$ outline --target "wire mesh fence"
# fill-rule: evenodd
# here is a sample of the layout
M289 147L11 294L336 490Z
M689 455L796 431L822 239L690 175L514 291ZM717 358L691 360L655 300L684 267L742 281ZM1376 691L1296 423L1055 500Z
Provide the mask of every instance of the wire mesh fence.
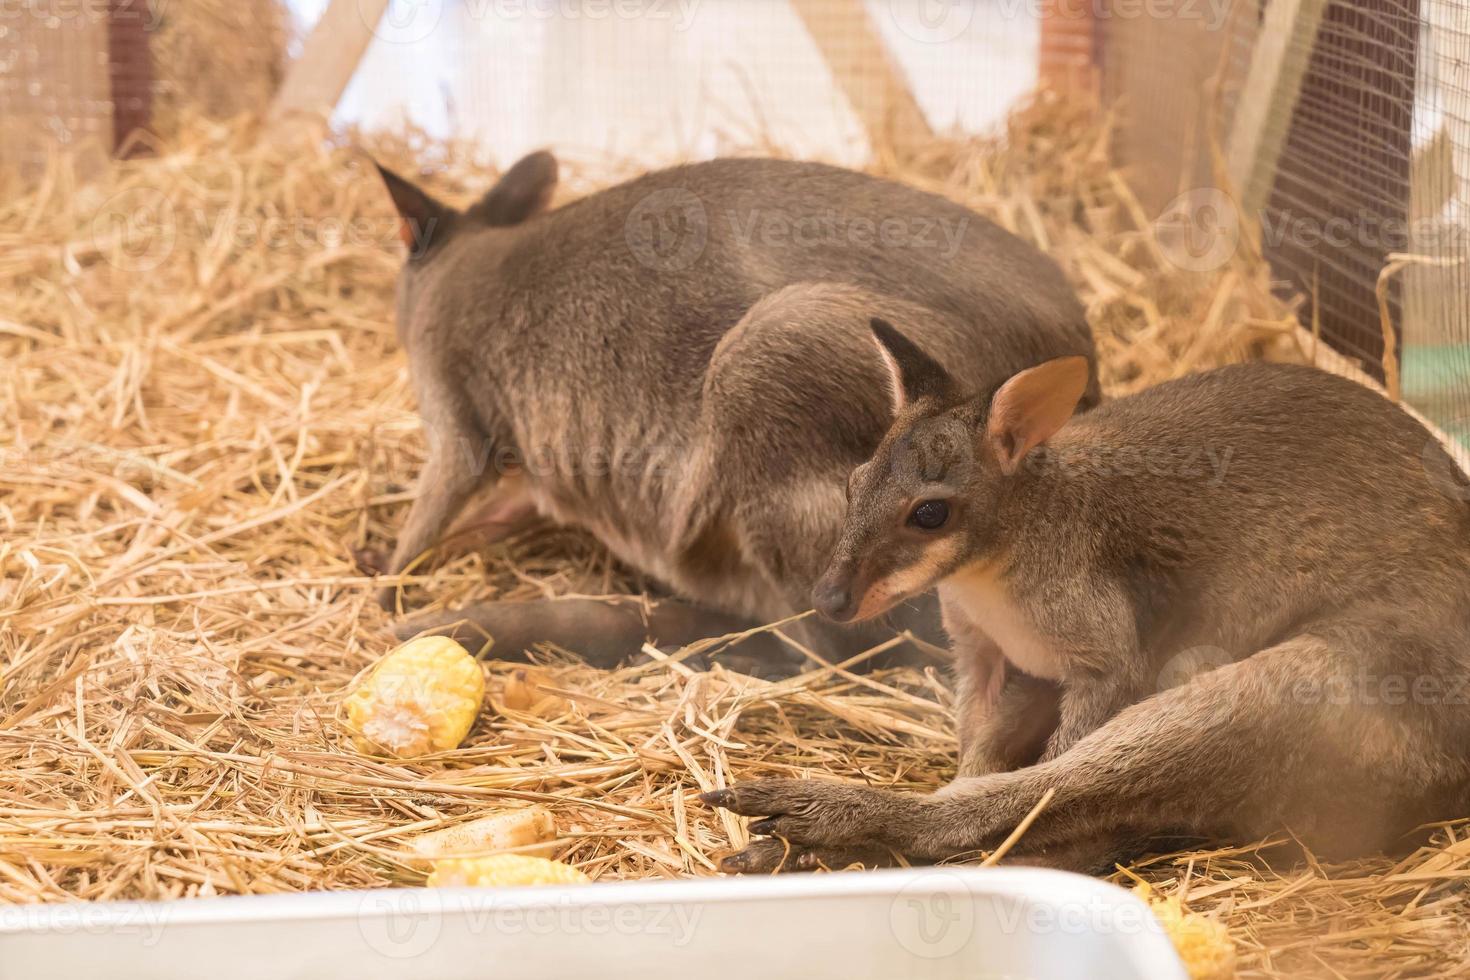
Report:
M1194 255L1204 265L1221 257L1210 249L1237 219L1257 228L1282 292L1299 298L1301 321L1381 379L1399 383L1406 397L1464 442L1470 410L1470 308L1466 286L1470 96L1470 9L1445 0L1330 0L1324 3L1241 0L1220 8L1187 0L1163 0L1142 17L1105 16L1096 35L1103 102L1119 114L1118 158L1130 167L1142 200L1160 214L1181 209L1200 237ZM1281 134L1262 195L1230 168L1232 141L1240 141L1245 113ZM1273 66L1264 49L1274 49L1277 71L1299 71L1297 83L1264 90L1253 84Z

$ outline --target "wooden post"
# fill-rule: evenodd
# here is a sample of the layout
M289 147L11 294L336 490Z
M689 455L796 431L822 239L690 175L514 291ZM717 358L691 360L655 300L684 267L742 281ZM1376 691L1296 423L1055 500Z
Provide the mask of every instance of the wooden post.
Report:
M346 89L374 35L374 31L391 0L332 0L304 44L301 55L291 66L272 107L270 118L277 123L296 113L330 114Z
M885 147L915 146L933 138L932 130L861 0L792 0L793 6L827 64L835 80L864 127L875 154Z
M1268 0L1226 148L1228 172L1238 196L1241 211L1257 215L1269 200L1278 161L1286 140L1327 0Z
M114 151L126 156L136 148L127 142L134 132L146 129L151 121L155 78L150 53L149 38L144 5L131 0L108 0L108 57L113 109L113 143Z

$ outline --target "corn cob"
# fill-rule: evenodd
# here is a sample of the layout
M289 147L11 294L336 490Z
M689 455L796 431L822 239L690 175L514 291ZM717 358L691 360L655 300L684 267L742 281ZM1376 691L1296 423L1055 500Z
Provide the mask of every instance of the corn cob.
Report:
M435 887L472 886L511 887L535 885L588 883L590 879L581 870L562 863L539 857L517 854L499 854L486 857L449 858L436 861L427 883Z
M1133 891L1146 902L1172 941L1192 980L1227 980L1235 975L1235 948L1225 925L1218 921L1185 909L1178 897L1161 898L1155 895L1151 886L1142 882Z
M403 645L383 658L345 699L346 724L357 734L356 743L364 753L384 750L398 757L410 757L455 748L464 739L477 717L484 694L483 668L457 642L445 637L422 637Z
M552 840L557 834L551 813L543 807L531 806L520 809L503 812L416 837L407 845L418 859L434 859L467 854L484 854L541 844Z

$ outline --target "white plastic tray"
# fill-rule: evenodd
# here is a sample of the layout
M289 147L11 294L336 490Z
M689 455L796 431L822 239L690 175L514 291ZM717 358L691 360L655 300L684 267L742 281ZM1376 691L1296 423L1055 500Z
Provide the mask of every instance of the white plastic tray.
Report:
M895 980L912 977L975 980L1185 980L1186 973L1147 906L1120 888L1084 876L1034 869L918 868L890 871L499 889L402 889L134 903L0 907L0 980L166 980L205 977L215 980L327 980L466 980L496 977L536 980L679 977L683 980L767 980L784 977Z

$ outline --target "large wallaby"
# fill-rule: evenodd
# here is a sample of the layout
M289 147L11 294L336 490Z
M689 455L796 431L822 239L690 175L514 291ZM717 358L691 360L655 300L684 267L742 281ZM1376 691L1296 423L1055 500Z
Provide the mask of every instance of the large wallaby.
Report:
M549 153L521 159L474 207L455 211L384 170L410 251L399 282L397 321L431 448L418 493L386 571L399 574L435 545L477 492L489 492L479 514L508 532L529 512L590 529L619 559L664 584L675 596L649 608L577 600L488 604L408 622L404 633L468 620L462 632L492 634L495 656L514 656L536 641L554 641L603 664L638 650L647 638L671 644L781 619L809 609L810 590L838 538L845 474L874 450L888 423L886 376L867 331L873 311L905 326L948 361L957 377L974 386L1061 355L1092 356L1082 306L1054 264L1032 247L966 208L929 193L831 166L760 159L723 159L656 172L547 212L558 169ZM833 654L878 641L873 630L846 630L811 622L801 640ZM1083 402L1097 400L1090 372ZM396 604L392 585L380 594L386 606Z
M839 622L876 615L890 604L937 584L958 670L959 775L935 795L916 796L820 780L766 780L705 794L707 802L762 819L751 830L773 836L730 858L727 868L756 871L873 859L887 847L920 860L994 848L1051 789L1054 795L1013 853L1026 859L1081 870L1097 870L1163 839L1255 839L1285 829L1322 854L1354 854L1382 848L1422 823L1470 816L1470 486L1452 481L1455 465L1421 424L1375 392L1311 368L1262 364L1234 366L1169 382L1070 418L1089 376L1079 358L1053 360L975 393L890 324L872 324L893 369L899 401L895 422L871 460L854 470L842 537L815 591L816 608Z

